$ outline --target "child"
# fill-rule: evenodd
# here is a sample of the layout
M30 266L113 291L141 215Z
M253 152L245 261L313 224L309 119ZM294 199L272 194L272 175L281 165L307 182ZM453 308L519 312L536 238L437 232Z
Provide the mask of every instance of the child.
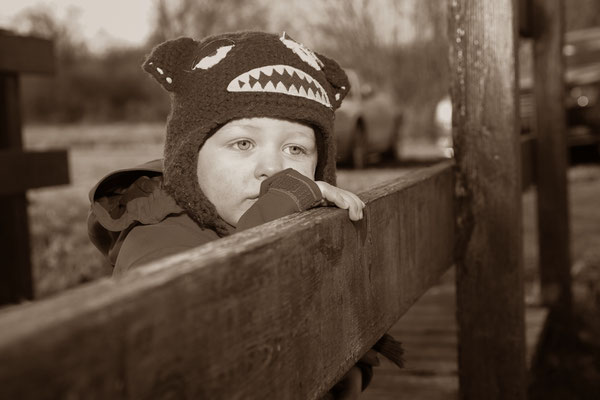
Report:
M163 165L158 161L133 169L112 173L101 181L91 192L90 238L115 266L114 275L118 275L131 268L291 213L308 209L328 201L349 211L351 220L361 219L364 203L354 194L335 187L335 144L332 136L334 112L350 88L345 72L331 59L316 55L284 34L280 37L257 32L216 35L199 43L186 37L166 42L156 47L143 66L172 96L173 106L168 122Z
M335 61L314 53L284 34L280 36L258 32L242 32L213 36L199 42L186 38L168 41L156 47L142 66L171 94L172 108L168 121L164 158L133 169L118 171L105 177L89 194L92 205L88 223L91 240L109 259L114 266L113 275L119 275L130 269L170 254L176 253L283 216L330 202L341 208L348 209L350 220L361 220L364 203L354 194L335 187L335 142L332 136L334 113L350 89L347 76ZM370 379L370 361L361 366L364 378L353 369L342 387L364 387Z

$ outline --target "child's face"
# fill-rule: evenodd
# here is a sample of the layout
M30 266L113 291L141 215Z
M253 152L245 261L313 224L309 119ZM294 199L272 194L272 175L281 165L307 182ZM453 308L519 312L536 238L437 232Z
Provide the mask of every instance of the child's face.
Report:
M200 187L208 199L214 204L219 215L228 223L235 226L240 218L258 198L261 182L276 173L288 168L292 168L313 180L317 163L317 150L314 131L311 127L295 122L270 118L250 118L230 121L215 132L203 145L198 156L197 174Z

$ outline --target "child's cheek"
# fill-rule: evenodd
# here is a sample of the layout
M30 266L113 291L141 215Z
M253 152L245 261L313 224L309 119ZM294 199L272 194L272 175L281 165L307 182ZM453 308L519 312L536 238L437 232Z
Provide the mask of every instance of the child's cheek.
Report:
M290 164L288 167L295 169L303 175L313 180L315 179L315 174L317 162L315 154L314 160L312 157L308 156L302 159Z

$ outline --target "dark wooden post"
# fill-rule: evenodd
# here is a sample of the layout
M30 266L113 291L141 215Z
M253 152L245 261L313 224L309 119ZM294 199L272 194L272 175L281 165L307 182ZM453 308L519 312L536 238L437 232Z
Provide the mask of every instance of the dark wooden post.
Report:
M452 73L451 91L453 103L453 131L457 169L455 182L456 216L457 317L459 326L459 370L460 398L465 399L526 399L526 387L521 210L521 153L519 133L517 87L517 37L518 24L516 0L449 0L449 18L450 62Z
M67 155L63 150L43 153L24 152L21 133L21 121L19 87L19 73L50 73L54 71L53 47L51 42L46 40L2 34L0 38L0 255L3 259L0 263L0 304L11 303L33 298L33 285L30 258L29 233L26 192L28 188L38 187L69 182L68 174Z
M27 202L25 193L16 193L0 197L0 251L2 255L0 287L0 304L18 301L22 299L31 299L33 295L32 277L30 262L29 234L27 212ZM21 133L21 125L19 107L19 79L17 73L2 73L0 77L0 149L18 149L22 148ZM6 170L2 173L10 172Z
M565 96L564 79L564 61L562 55L564 28L564 0L534 0L534 75L537 82L534 86L537 120L537 202L541 283L542 289L542 299L545 305L555 305L559 304L569 310L571 303L571 292L568 196L566 171L568 160L564 100Z

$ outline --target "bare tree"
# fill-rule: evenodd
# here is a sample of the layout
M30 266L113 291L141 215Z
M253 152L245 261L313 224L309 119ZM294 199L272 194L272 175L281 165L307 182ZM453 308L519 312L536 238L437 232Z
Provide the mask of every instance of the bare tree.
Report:
M318 45L324 52L331 54L345 66L354 68L360 75L381 88L385 87L392 91L396 98L397 103L402 105L405 111L405 131L422 136L435 138L436 134L433 124L435 107L438 102L448 91L447 39L446 30L446 9L438 0L321 0L318 5L320 11L314 14L323 16L312 23L312 31L317 35Z
M253 29L260 29L264 30L268 23L268 15L266 2L258 0L179 0L175 1L155 0L155 27L149 43L153 45L168 39L172 39L181 36L188 36L196 38L202 38L208 35L219 32Z
M24 11L17 15L13 23L20 33L30 35L42 37L53 41L59 65L68 65L79 59L88 55L88 49L82 38L82 35L76 23L78 16L79 10L74 8L69 9L67 14L62 19L58 17L50 7L42 5L25 9Z

